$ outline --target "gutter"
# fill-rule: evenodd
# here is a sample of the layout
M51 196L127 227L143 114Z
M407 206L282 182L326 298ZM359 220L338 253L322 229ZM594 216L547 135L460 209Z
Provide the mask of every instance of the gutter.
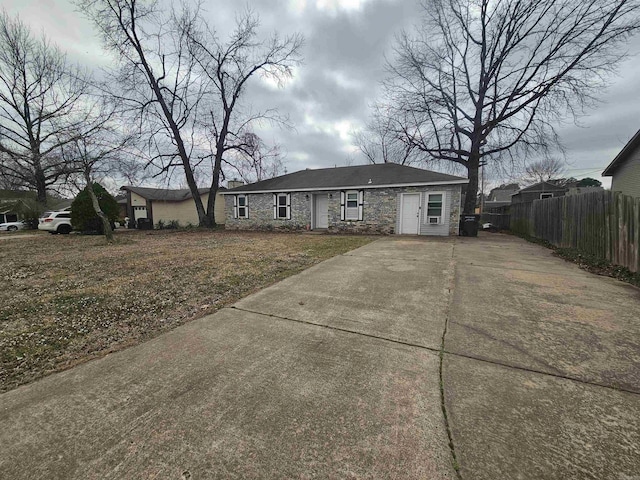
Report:
M464 178L463 180L417 183L405 184L396 184L374 185L369 184L365 185L345 186L334 186L303 188L296 188L252 190L238 190L232 189L225 192L219 192L223 195L242 194L275 193L308 192L316 191L355 190L377 189L386 188L412 187L425 186L459 185L468 184L469 180Z

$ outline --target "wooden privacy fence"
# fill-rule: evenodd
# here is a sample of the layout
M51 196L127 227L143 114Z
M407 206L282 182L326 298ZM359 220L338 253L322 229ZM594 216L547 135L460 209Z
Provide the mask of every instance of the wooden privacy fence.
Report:
M575 248L581 251L607 260L614 264L626 267L633 272L640 272L640 200L611 191L603 191L585 194L559 197L511 205L510 227L512 231L543 239L559 247Z
M510 230L510 216L509 214L489 212L482 212L480 219L480 224L491 223L500 230Z

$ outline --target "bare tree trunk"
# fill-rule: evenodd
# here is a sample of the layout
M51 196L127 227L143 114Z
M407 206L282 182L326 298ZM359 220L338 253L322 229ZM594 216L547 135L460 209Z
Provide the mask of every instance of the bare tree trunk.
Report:
M478 158L470 158L468 166L468 177L469 181L467 185L467 189L463 211L466 214L471 214L475 213L476 202L478 189L479 160Z
M162 93L161 87L148 62L141 45L135 42L134 46L140 59L141 64L145 71L150 85L156 100L160 105L172 137L177 147L179 156L184 169L185 178L195 204L200 226L211 227L207 213L205 210L193 172L188 153L187 153L180 129Z
M35 174L37 198L37 202L42 206L40 207L46 208L47 201L46 192L46 181L44 173L40 170L36 170Z
M221 157L219 162L216 154L216 160L214 164L213 178L209 192L209 196L207 206L207 218L210 223L208 226L212 228L216 226L215 209L215 205L217 192L219 187L219 183L221 168Z
M113 232L109 220L100 207L98 199L93 189L93 182L92 182L89 174L85 172L86 187L92 202L93 207L96 213L101 220L103 227L104 234L107 242L111 243L114 241Z

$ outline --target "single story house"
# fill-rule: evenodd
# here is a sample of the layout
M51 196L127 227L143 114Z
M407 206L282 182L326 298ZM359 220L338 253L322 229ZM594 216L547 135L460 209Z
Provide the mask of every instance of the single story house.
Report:
M21 220L36 220L39 213L40 206L36 203L36 192L24 190L0 190L0 223L20 221ZM70 206L72 202L72 200L47 195L47 203L49 211L58 211Z
M634 197L640 197L640 129L638 131L603 171L602 176L608 176L612 177L611 191L617 192Z
M544 181L529 186L520 190L511 196L511 204L520 203L525 203L540 199L551 198L563 196L567 193L568 188L554 184L554 183Z
M462 187L468 183L468 179L436 172L395 164L375 164L369 165L304 170L238 187L224 191L226 219L224 228L231 229L283 230L324 230L332 232L353 232L364 233L438 235L446 236L458 234Z
M141 187L124 186L120 188L126 193L126 207L127 217L137 222L140 218L146 218L150 220L152 225L156 225L160 222L166 224L177 221L180 226L193 225L198 225L199 221L194 200L189 189L164 189ZM224 206L224 200L219 191L225 189L221 186L216 196L215 209L215 215L216 223L223 224L225 219ZM206 209L209 193L209 188L199 189L200 196Z

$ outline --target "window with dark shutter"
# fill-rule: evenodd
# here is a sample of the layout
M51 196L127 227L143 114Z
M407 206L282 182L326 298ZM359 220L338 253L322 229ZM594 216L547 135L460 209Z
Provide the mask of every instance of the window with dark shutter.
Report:
M248 218L248 203L246 195L236 195L234 203L234 210L237 218Z
M277 219L288 219L288 214L287 194L278 194L277 199Z

